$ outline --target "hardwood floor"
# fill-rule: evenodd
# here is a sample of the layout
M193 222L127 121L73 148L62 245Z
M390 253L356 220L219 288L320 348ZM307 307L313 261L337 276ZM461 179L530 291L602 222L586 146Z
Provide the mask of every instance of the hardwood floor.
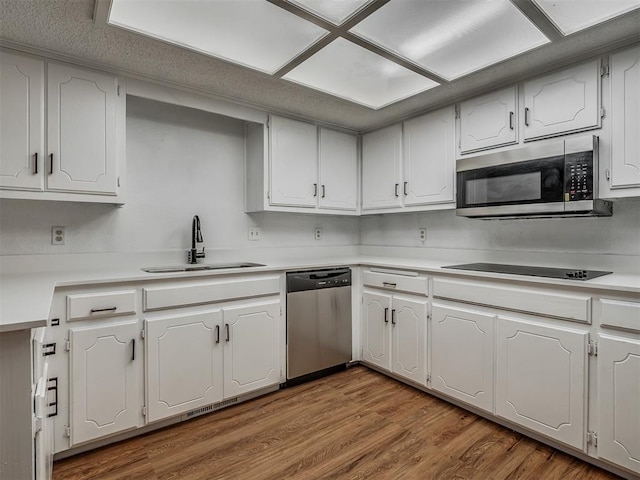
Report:
M208 480L219 479L277 480L286 479L391 479L476 479L480 480L499 479L563 480L614 479L618 477L366 368L359 366L323 379L276 392L248 402L104 448L59 461L54 464L53 480L80 479Z

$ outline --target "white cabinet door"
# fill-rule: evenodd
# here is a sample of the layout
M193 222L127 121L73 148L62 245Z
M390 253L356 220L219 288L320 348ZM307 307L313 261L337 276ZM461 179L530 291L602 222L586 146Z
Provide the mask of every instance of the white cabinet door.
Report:
M432 310L432 344L431 381L432 388L460 400L489 412L493 412L494 406L494 332L495 316L477 312L463 308L453 308L434 304Z
M640 186L640 45L631 49L612 55L610 65L611 95L611 188Z
M117 146L116 137L117 91L118 82L116 77L107 74L50 63L48 63L48 89L47 140L49 156L46 160L48 190L111 194L117 194Z
M517 108L517 87L513 86L477 97L460 103L460 152L465 153L505 145L517 143L517 125L518 121Z
M42 190L44 186L43 162L44 148L44 62L27 57L0 52L0 187L34 190Z
M531 322L498 317L497 336L496 414L561 442L583 450L585 441L585 420L587 373L586 365L588 333L571 329L546 326Z
M320 128L319 155L319 178L320 190L319 207L331 209L356 210L357 204L357 179L358 175L357 162L357 136Z
M387 370L391 370L390 345L390 331L391 295L363 293L362 320L362 324L363 360Z
M138 426L142 404L139 396L141 376L139 341L140 329L138 320L113 323L96 327L70 328L70 414L71 446Z
M448 107L411 120L404 123L403 141L404 165L404 181L402 185L402 191L404 198L404 205L422 205L454 201L455 154L454 135L455 116L453 107Z
M318 148L317 139L317 127L311 124L272 116L269 124L270 146L270 204L275 205L306 207L315 207L317 203L318 190L317 153Z
M401 170L402 148L402 126L399 124L366 134L362 138L362 209L369 209L399 207L403 204L400 194L402 174Z
M279 331L280 333L280 300L271 300L246 306L228 307L223 309L223 319L224 323L221 335L221 341L224 345L224 397L229 398L279 383L281 375Z
M640 341L605 335L600 335L598 343L598 443L597 448L598 456L640 474Z
M146 371L147 383L147 420L151 422L200 407L222 401L223 347L221 341L221 332L222 314L221 309L194 314L184 314L145 320Z
M600 60L595 60L590 62L549 74L524 83L524 136L525 140L599 127L601 119L600 112Z
M403 297L394 296L392 302L391 321L392 325L391 370L395 373L422 385L426 384L426 374L425 370L426 364L425 352L426 342L425 328L427 312L427 300L421 301Z

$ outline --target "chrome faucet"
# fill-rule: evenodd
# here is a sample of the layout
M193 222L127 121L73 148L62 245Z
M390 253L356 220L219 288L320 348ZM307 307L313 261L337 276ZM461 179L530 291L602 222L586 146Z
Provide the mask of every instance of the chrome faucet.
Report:
M202 251L198 253L197 247L197 243L202 243L203 239L201 231L200 219L199 219L198 215L194 215L192 222L192 243L191 248L188 252L188 264L196 264L198 258L205 258L205 249L203 245Z

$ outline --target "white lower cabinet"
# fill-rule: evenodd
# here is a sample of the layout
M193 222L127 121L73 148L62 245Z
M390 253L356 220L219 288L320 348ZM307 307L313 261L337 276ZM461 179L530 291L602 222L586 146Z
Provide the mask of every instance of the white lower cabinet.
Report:
M412 296L363 293L363 360L420 384L425 384L425 366L426 337L425 330L427 311L427 300Z
M184 313L145 319L147 387L147 421L152 422L279 383L281 375L279 330L280 310L279 298L192 313Z
M640 474L640 340L631 339L601 334L598 341L598 408L598 435L597 452L599 457Z
M452 397L492 413L494 406L494 334L495 316L464 308L433 304L431 328L431 387Z
M581 450L585 449L585 420L587 389L587 358L588 332L563 327L543 325L536 322L499 317L497 321L496 390L496 415Z
M142 370L139 366L140 359L139 350L140 322L136 320L113 323L101 322L100 326L70 328L70 413L70 444L73 446L100 437L139 426L141 403L139 392Z
M220 341L220 331L222 320L222 310L217 310L193 314L181 314L145 320L147 396L147 420L151 422L206 405L222 401L222 345Z

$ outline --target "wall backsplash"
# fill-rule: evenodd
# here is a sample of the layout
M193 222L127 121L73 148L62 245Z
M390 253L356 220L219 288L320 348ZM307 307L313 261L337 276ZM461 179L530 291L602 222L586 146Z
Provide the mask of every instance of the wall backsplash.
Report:
M0 201L0 255L125 252L184 250L190 247L191 217L196 214L200 215L206 249L227 249L353 245L508 251L567 252L640 256L640 197L615 201L613 218L485 221L456 217L453 210L406 214L378 215L359 218L276 213L245 214L243 210L243 122L193 109L130 97L127 102L127 145L126 204L121 208L106 205L35 201L5 200ZM54 224L67 227L66 245L51 246L51 228ZM263 239L254 243L248 240L249 226L260 226ZM419 227L427 227L427 240L423 245L418 238ZM315 227L322 227L322 241L314 240Z
M127 98L127 147L126 204L121 208L106 205L57 202L6 200L0 202L0 255L151 251L177 250L190 248L191 218L196 213L201 217L204 244L207 249L231 249L261 247L356 245L359 240L359 225L357 219L351 218L273 213L245 214L243 210L243 122L197 110L131 97ZM67 226L66 245L51 246L51 226ZM262 241L248 241L248 228L255 225L262 229ZM314 240L315 227L322 227L322 240Z

